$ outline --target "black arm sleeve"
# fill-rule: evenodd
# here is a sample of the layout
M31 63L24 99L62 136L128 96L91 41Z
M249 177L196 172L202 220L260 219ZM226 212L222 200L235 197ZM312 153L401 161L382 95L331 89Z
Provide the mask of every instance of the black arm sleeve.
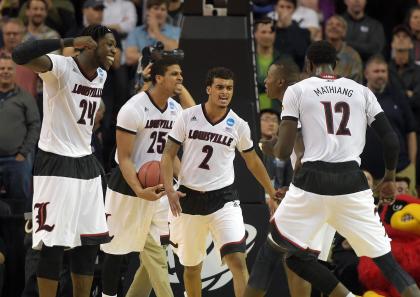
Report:
M12 55L13 60L16 64L21 65L26 64L32 60L39 57L51 52L62 48L63 40L61 39L47 39L43 40L31 40L23 43L19 45L13 50ZM64 44L68 43L71 40L64 40Z
M395 170L397 165L399 152L399 141L397 136L390 124L387 118L383 112L382 112L375 116L375 119L371 125L374 130L381 140L383 146L385 166L387 170Z

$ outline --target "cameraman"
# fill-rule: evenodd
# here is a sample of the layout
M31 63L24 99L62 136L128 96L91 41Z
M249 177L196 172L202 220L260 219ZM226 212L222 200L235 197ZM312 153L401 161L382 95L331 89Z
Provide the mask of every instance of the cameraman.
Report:
M161 197L164 193L156 193L156 187L144 188L140 184L136 173L146 160L160 160L163 148L161 140L153 141L153 137L165 140L171 125L155 127L147 124L153 121L173 123L182 108L171 97L182 90L182 75L178 60L173 57L164 57L145 68L149 71L152 84L147 91L138 93L127 101L118 114L117 125L117 149L116 160L119 164L111 173L106 194L105 210L108 215L107 223L113 240L109 243L101 246L102 250L106 253L103 265L102 278L103 297L116 296L120 277L120 269L123 255L133 252L140 252L141 265L126 296L147 297L152 287L157 297L169 297L173 296L168 278L166 252L158 238L162 235L168 235L168 206L166 197Z
M145 24L135 28L134 30L130 32L127 38L127 47L125 51L126 63L128 65L135 65L139 59L141 51L145 47L153 45L158 41L162 42L165 50L172 50L177 48L179 39L180 38L181 28L170 25L166 23L168 15L169 0L148 0L146 6L146 19Z

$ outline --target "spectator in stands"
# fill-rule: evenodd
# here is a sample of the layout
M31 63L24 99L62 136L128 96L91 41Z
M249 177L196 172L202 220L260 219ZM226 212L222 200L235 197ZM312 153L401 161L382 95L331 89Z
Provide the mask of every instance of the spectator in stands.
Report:
M23 37L25 29L23 24L20 20L11 18L3 21L2 33L3 35L4 47L0 49L0 54L4 53L10 55L15 47L22 42ZM31 70L17 64L16 69L16 84L23 89L28 92L35 97L37 96L37 75Z
M363 61L366 62L369 58L371 56L375 54L382 53L385 43L385 37L382 24L378 21L366 15L365 12L366 0L344 0L347 7L347 11L343 16L347 23L347 31L346 40L347 44L356 50L360 55Z
M332 44L335 48L337 52L337 62L336 66L334 70L336 74L345 77L352 79L358 82L358 83L362 83L363 79L363 68L361 59L359 54L353 48L346 44L344 40L346 33L347 28L347 24L343 17L336 15L334 15L326 21L325 32L325 36L326 40Z
M292 17L293 20L296 21L300 28L307 29L311 32L311 38L313 41L322 39L322 32L320 26L318 15L316 11L308 6L306 1L298 0L297 7L294 11ZM277 21L278 19L278 15L277 11L272 11L267 16Z
M409 187L411 182L409 178L407 177L396 177L395 183L396 181L396 187L397 195L410 195Z
M16 85L15 76L15 65L10 56L4 55L0 55L0 128L0 162L0 187L5 186L8 198L17 199L26 199L29 205L31 202L31 181L32 163L34 150L39 137L40 129L40 121L38 109L34 98Z
M391 46L392 50L392 57L389 66L391 82L400 88L408 98L414 115L418 124L420 124L420 66L415 64L413 57L413 43L410 30L405 25L399 25L393 31L393 37ZM420 163L419 152L418 150L416 161L416 172L420 172ZM420 177L417 173L417 181L412 179L412 182L418 185L420 184ZM417 147L419 147L419 143L420 137L419 130L417 130Z
M276 10L278 17L276 24L276 29L275 48L282 53L290 55L302 70L303 68L306 50L310 43L310 33L308 30L300 28L297 22L292 19L292 15L296 9L296 0L279 0L276 6Z
M410 28L412 35L414 46L414 60L417 65L420 65L420 5L417 5L410 10L408 14L408 24Z
M169 4L168 10L168 14L167 23L171 25L176 27L180 27L182 26L183 16L183 2L180 1L182 0L171 0Z
M105 7L103 11L103 19L102 24L113 30L117 31L121 38L125 38L135 27L137 22L137 13L134 5L131 1L127 0L105 0L104 3Z
M168 0L148 0L146 7L147 8L145 24L135 28L127 37L127 47L125 52L126 62L127 65L136 65L141 55L141 52L144 47L154 45L159 41L163 43L166 50L172 50L178 48L178 41L180 37L181 28L170 25L166 23L168 15L168 8L169 4Z
M47 0L48 6L48 11L46 21L46 25L47 25L57 31L61 35L59 36L64 36L67 31L75 22L75 10L72 1L68 0ZM26 15L27 7L27 2L22 5L19 14L19 18L26 23L27 21Z
M367 62L365 70L365 76L367 80L367 86L376 96L384 112L398 136L400 144L400 150L397 168L397 176L407 177L411 180L415 180L415 168L417 148L416 133L417 126L412 112L407 99L404 95L402 91L389 83L388 70L388 66L385 60L380 56L377 55L370 58ZM361 156L362 162L362 167L368 170L373 176L376 181L383 176L384 168L380 140L372 130L372 128L368 128L366 135L366 143L365 148ZM415 183L411 183L410 190L411 195L416 196Z
M256 49L256 60L257 82L259 97L259 102L260 110L272 107L272 101L267 96L265 92L265 85L264 81L267 75L268 69L272 63L280 57L280 54L274 47L275 34L273 21L269 18L264 18L254 23L254 34Z
M81 24L74 23L66 32L65 37L75 37L80 35L83 29L91 25L100 25L103 21L103 13L105 6L102 0L86 0L83 5L82 14L83 12L83 23ZM66 53L66 50L62 51Z
M58 32L49 27L45 23L45 19L46 21L48 7L47 0L28 0L27 5L26 14L28 22L26 27L27 31L22 40L25 41L32 38L37 39L43 39L60 38ZM59 54L59 51L55 52Z
M277 158L273 156L270 156L263 154L263 162L275 189L285 188L284 187L288 188L292 179L293 173L292 166L290 160L285 161ZM264 109L260 111L260 120L261 136L261 140L268 140L277 135L280 122L280 114L277 110L271 109Z

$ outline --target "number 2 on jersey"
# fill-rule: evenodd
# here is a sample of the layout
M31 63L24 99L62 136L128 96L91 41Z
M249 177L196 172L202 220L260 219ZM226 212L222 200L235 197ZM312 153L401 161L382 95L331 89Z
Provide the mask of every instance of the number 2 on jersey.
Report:
M92 102L85 99L82 99L80 102L79 107L82 108L82 111L80 119L76 122L79 124L86 125L86 122L85 117L87 111L87 116L90 120L90 125L92 126L94 122L94 117L97 103L96 102Z
M202 150L203 153L206 153L206 155L205 157L198 167L202 169L210 170L208 163L213 153L213 147L209 145L205 145Z
M342 118L337 131L334 135L346 135L350 136L351 134L350 130L347 127L350 115L350 107L346 102L340 101L341 102L337 102L334 106L334 112L337 113L342 113ZM334 134L333 116L332 109L332 105L330 101L322 101L321 104L323 104L326 120L327 130L328 134Z

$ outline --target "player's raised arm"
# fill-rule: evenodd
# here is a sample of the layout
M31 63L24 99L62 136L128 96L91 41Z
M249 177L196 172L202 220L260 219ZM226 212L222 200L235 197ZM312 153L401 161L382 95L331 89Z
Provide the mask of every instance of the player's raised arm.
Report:
M12 57L14 62L19 65L22 65L29 68L35 72L40 73L46 72L52 70L52 61L45 55L51 52L62 49L65 47L72 47L80 49L94 49L98 46L94 39L89 36L83 36L75 38L56 39L34 40L30 40L19 45L13 50Z
M132 155L135 139L135 134L124 131L117 128L116 135L117 148L118 160L121 171L125 179L131 188L136 194L140 198L151 201L157 200L165 193L159 189L161 189L162 185L158 185L154 187L144 188L141 185L137 177L137 174L132 159Z

